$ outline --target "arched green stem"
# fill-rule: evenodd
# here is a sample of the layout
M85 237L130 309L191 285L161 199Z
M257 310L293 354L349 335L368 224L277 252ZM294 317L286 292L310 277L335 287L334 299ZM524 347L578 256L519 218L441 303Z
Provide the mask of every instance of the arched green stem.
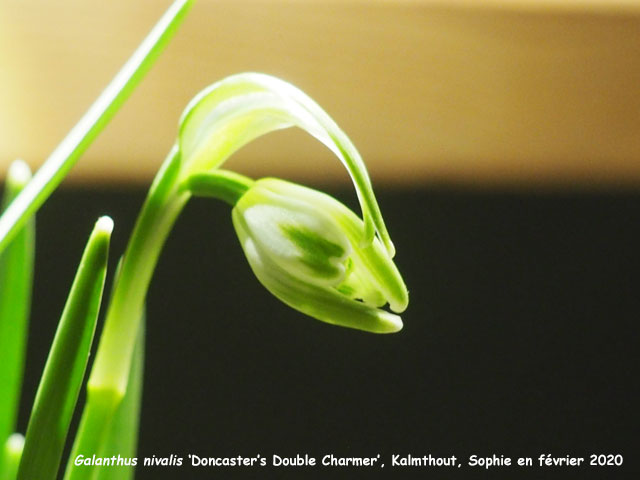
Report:
M130 362L148 287L162 247L177 217L189 198L189 193L178 191L177 179L180 169L180 153L177 146L174 146L164 163L151 187L122 261L119 275L114 288L96 358L88 384L89 396L102 392L106 395L121 398L125 393Z
M248 177L224 170L213 170L188 177L184 183L180 182L181 165L182 161L178 147L174 146L152 185L135 227L123 259L110 304L92 372L88 382L88 395L104 395L110 398L119 399L125 394L131 356L147 291L162 247L176 219L191 195L190 187L194 188L196 194L217 197L233 205L253 182Z
M186 190L195 196L216 198L224 201L233 207L242 195L253 185L254 181L248 177L231 171L219 169L190 176L181 185L181 190Z
M360 243L364 246L371 244L376 231L390 256L394 257L395 249L388 233L373 191L366 167L359 153L347 136L321 107L302 91L287 82L268 75L256 73L243 73L228 77L203 90L189 103L180 121L179 144L185 160L184 176L219 167L229 154L257 137L275 130L295 126L304 130L326 146L344 165L352 179L362 210L365 229ZM226 147L228 154L217 156L211 154L211 150L222 151Z
M249 73L230 77L207 88L190 103L181 120L178 139L152 185L123 258L112 296L96 357L88 383L88 402L83 422L90 426L92 439L103 438L113 415L125 394L134 347L146 294L162 247L177 217L192 194L214 196L234 205L254 182L246 177L219 169L226 159L245 144L262 135L278 129L298 126L325 144L343 163L352 177L363 210L364 227L356 240L371 246L376 230L389 257L393 257L393 247L378 207L365 166L357 151L346 136L320 107L302 92L287 83L269 76Z
M174 146L163 164L154 181L142 209L119 268L96 356L87 385L87 399L80 427L74 446L74 453L90 456L101 451L108 439L109 430L118 408L125 397L130 376L135 344L141 327L145 297L162 247L177 217L190 196L188 192L179 192L177 179L179 174L181 161L178 147ZM69 468L64 480L83 480L93 478L94 467Z
M354 146L333 120L309 97L288 83L267 75L248 73L231 76L214 84L197 95L187 107L181 119L177 142L154 181L142 210L123 260L120 277L116 283L92 373L89 382L89 391L107 390L117 398L124 394L132 351L138 328L138 322L150 280L163 244L179 213L189 198L188 184L206 194L213 194L231 203L249 186L251 181L239 175L220 171L219 168L230 155L252 140L277 129L298 126L322 142L338 156L351 175L362 205L365 229L361 242L372 242L375 227L391 258L394 250L372 190L366 167Z

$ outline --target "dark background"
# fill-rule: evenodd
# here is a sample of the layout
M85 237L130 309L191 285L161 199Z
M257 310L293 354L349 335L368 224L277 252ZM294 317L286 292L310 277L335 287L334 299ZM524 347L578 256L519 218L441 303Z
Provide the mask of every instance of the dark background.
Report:
M291 310L269 294L252 275L231 225L229 206L212 200L193 200L181 216L163 252L148 297L147 353L139 457L179 455L222 456L253 455L374 456L381 453L386 469L292 468L285 470L234 468L138 468L137 478L342 478L367 477L494 478L634 478L639 471L639 334L640 196L637 192L508 193L435 188L409 190L378 190L379 202L398 252L396 260L410 291L410 306L403 316L405 327L399 334L380 336L326 325ZM52 337L87 236L97 216L109 213L115 220L110 273L123 249L146 191L65 188L55 193L38 214L37 267L21 430L26 428L27 415ZM480 468L443 469L389 468L392 454L456 456L465 464L469 455L538 456L543 453L585 457L588 463L590 454L623 454L623 467L540 468L502 467L485 472ZM346 189L331 192L354 207L354 193Z

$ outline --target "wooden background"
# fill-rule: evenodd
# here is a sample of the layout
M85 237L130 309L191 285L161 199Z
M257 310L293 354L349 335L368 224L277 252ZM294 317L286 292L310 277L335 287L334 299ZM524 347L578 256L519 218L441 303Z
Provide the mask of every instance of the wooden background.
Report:
M488 2L417 0L384 1L200 0L146 79L73 171L70 181L111 183L149 181L175 139L177 121L186 103L204 86L238 71L261 71L282 77L306 91L330 113L352 139L365 158L375 183L406 185L432 183L475 185L598 185L607 187L640 185L640 2L630 1L492 1ZM18 155L37 168L70 129L169 5L169 0L110 1L84 0L1 0L0 11L0 170ZM291 130L270 135L245 148L227 166L252 175L279 175L296 180L347 181L347 174L323 147L301 132Z

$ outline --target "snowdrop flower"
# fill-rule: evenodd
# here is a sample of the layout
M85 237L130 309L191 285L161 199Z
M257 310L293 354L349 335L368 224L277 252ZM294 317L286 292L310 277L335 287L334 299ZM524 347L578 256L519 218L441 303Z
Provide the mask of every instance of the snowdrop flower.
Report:
M333 198L315 190L274 178L257 180L239 199L232 210L233 223L249 263L258 280L274 295L289 306L319 320L333 324L378 333L398 332L402 327L401 317L380 308L388 303L391 310L397 313L404 311L408 303L408 293L402 278L387 251L376 236L371 242L364 242L365 228L362 220L348 208Z
M326 322L372 332L386 333L401 330L402 322L399 316L381 308L388 303L391 311L401 313L408 305L408 293L393 260L395 248L386 229L364 162L352 142L331 118L309 97L291 84L265 74L245 73L226 78L206 88L191 101L181 118L178 139L179 159L174 166L180 187L178 191L197 196L209 196L223 199L233 206L233 222L248 261L259 281L280 300L303 313ZM253 180L219 168L231 154L254 139L272 131L293 126L299 127L324 144L343 164L351 177L360 205L362 219L335 199L316 191L276 179Z

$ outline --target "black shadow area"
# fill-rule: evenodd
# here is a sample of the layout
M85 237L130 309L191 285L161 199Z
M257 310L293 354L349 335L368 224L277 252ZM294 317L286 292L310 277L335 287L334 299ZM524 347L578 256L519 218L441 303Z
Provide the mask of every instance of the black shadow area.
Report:
M406 328L396 335L380 336L328 326L303 316L272 297L253 277L234 233L227 205L210 200L193 200L181 216L161 256L148 297L147 353L139 458L176 456L183 459L183 467L139 467L138 479L261 478L633 478L639 471L639 340L640 195L599 193L543 194L479 193L428 189L411 191L380 191L379 200L397 250L396 260L409 288L412 302L403 316ZM67 189L56 192L38 216L37 264L31 339L21 426L24 432L28 411L64 299L93 221L101 214L110 214L116 222L111 255L111 273L122 251L145 192ZM205 457L261 456L270 464L275 453L281 457L312 456L320 463L325 455L344 457L381 456L374 468L307 467L190 467L189 454ZM583 457L588 465L591 454L620 454L625 461L621 467L538 467L539 455ZM462 467L392 467L392 455L445 457L456 456ZM534 467L503 466L486 469L467 465L471 456L532 457ZM353 200L351 191L334 191L337 196Z

